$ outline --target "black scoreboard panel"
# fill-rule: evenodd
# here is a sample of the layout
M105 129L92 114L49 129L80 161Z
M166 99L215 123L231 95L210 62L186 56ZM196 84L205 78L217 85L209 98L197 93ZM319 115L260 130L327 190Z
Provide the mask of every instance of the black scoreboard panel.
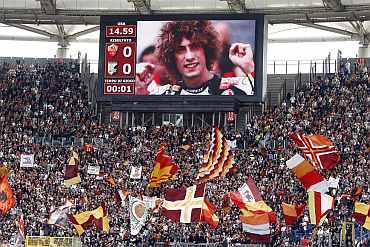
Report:
M262 101L263 75L264 17L260 15L178 15L169 16L155 15L153 16L102 16L100 26L100 37L98 101L108 101L118 104L133 105L157 104L160 109L162 104L167 107L172 104L177 108L182 105L189 108L199 100L199 104L216 103L221 101L230 102L235 102L239 104Z

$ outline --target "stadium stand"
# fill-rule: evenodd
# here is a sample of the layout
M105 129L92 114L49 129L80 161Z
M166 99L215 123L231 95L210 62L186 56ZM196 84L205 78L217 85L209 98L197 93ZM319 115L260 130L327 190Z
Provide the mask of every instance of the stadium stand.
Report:
M206 196L215 206L220 222L215 230L203 223L182 224L170 221L161 215L161 210L153 210L150 218L136 237L130 236L130 219L128 201L123 204L117 201L116 194L120 189L135 197L152 196L163 197L167 189L193 185L209 141L211 127L183 128L171 126L161 126L120 128L110 124L99 124L87 100L87 91L80 79L79 65L73 62L54 61L44 65L20 63L2 64L0 88L0 160L10 171L9 182L16 199L15 205L8 214L0 217L0 244L14 243L18 235L19 215L24 214L24 236L78 237L75 227L67 221L61 226L48 224L51 211L69 201L73 203L70 214L96 209L104 202L107 206L110 228L108 233L100 231L94 226L86 230L81 237L82 246L169 246L176 243L187 243L196 246L229 246L233 244L253 244L242 229L239 217L240 211L236 206L225 207L224 195L231 191L237 191L247 176L253 177L264 201L277 213L277 223L271 227L271 246L295 246L308 243L312 246L339 246L343 221L352 221L354 202L352 196L357 188L363 188L362 193L357 200L370 204L369 171L368 113L367 109L368 91L368 73L360 73L347 76L341 74L304 84L295 95L285 99L282 105L253 118L242 132L227 125L222 131L228 140L236 140L235 154L236 172L208 182ZM299 151L288 137L290 133L300 131L325 135L334 142L341 155L341 162L332 170L321 171L326 178L332 177L340 179L334 207L322 225L314 229L309 224L307 208L296 224L290 227L285 225L280 203L305 203L307 199L306 191L290 170L286 167L285 162ZM180 168L174 179L162 184L160 188L147 188L148 182L155 160L157 147L163 142L167 153ZM81 183L70 187L64 186L64 169L71 155L71 145L79 156ZM20 167L21 154L34 154L35 167L29 168ZM369 231L362 229L363 239L356 239L357 246L369 246ZM130 178L131 167L143 166L140 180ZM92 165L100 166L99 174L89 174L87 168ZM360 225L356 225L356 231L360 231Z

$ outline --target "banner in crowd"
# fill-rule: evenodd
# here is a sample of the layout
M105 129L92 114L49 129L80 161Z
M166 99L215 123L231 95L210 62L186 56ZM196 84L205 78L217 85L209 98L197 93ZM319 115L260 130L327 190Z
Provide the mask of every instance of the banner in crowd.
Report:
M66 225L67 218L68 220L67 214L72 206L73 204L69 201L67 200L65 204L59 207L55 208L51 210L50 215L48 222L48 224L62 225Z
M276 223L276 214L272 212L267 213L253 213L249 212L248 214L239 216L242 223L242 228L244 232L246 232L248 237L255 242L264 243L269 242L271 233L270 226L271 223Z
M103 231L105 232L109 232L109 221L107 209L105 204L103 203L102 205L94 210L90 211L86 211L78 214L73 215L68 213L68 217L70 221L74 226L79 235L81 236L90 225L95 225L98 229Z
M329 186L327 181L314 167L310 161L304 159L301 155L297 154L285 162L288 168L292 170L292 171L295 175L300 181L307 191L317 191L323 193L324 193L328 192L328 188Z
M331 169L336 166L336 165L340 160L340 154L335 148L334 144L325 136L321 135L309 135L293 133L289 135L301 151L303 152L305 157L312 161L316 166L322 169Z
M140 232L141 228L145 225L149 214L148 213L148 208L145 202L137 198L130 196L129 195L129 200L130 220L130 231L131 235L136 235Z
M303 215L306 204L296 205L288 204L283 202L282 204L282 208L285 221L285 224L288 225L294 225L297 221L300 216Z
M321 225L326 218L327 215L329 211L333 209L334 205L334 198L326 194L318 192L311 191L309 192L308 193L308 203L310 219L311 224L320 225Z
M36 164L34 162L34 154L21 154L20 163L20 167L31 168L36 166Z
M168 189L165 193L165 198L162 205L162 215L163 215L176 222L187 223L196 222L201 220L201 212L203 207L205 188L205 184L200 184L198 185L194 185L190 187L186 188L174 189Z
M81 181L79 170L79 165L80 161L79 156L75 151L72 151L72 155L68 162L68 163L65 168L64 179L64 184L67 186L69 186L80 183Z
M216 208L209 200L205 199L204 200L203 204L201 220L209 224L212 229L216 229L219 223L219 219L215 213L216 209Z
M228 143L226 139L218 128L213 128L211 141L210 143L210 147L205 160L198 172L197 179L199 183L203 183L221 176L222 177L226 176L226 175L234 165L234 156Z
M141 179L142 173L142 166L132 166L131 169L130 174L130 178L133 179Z
M364 204L366 203L355 202L355 207L353 217L355 218L356 222L368 230L370 230L370 205Z
M59 237L39 236L26 236L25 245L27 247L79 247L81 246L81 242L78 238L68 237Z
M11 187L8 181L8 177L6 176L2 176L4 177L0 177L0 211L2 214L3 215L7 214L10 209L15 206L15 198Z
M98 166L88 165L88 168L87 173L93 175L99 175L100 171L100 166Z
M175 177L176 174L179 168L178 165L173 162L170 156L166 154L165 150L165 146L164 144L160 144L156 155L155 164L153 168L153 170L149 179L149 187L154 188L159 187L162 182L165 182Z

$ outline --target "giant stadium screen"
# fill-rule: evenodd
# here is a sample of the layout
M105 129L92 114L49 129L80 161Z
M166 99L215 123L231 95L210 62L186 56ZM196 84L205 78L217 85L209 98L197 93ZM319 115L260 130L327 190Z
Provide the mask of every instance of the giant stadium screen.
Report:
M100 28L99 89L99 97L106 100L143 99L143 97L171 98L177 96L193 97L197 96L236 97L242 100L252 97L256 101L261 95L262 86L263 34L263 16L225 15L176 15L172 16L102 16Z

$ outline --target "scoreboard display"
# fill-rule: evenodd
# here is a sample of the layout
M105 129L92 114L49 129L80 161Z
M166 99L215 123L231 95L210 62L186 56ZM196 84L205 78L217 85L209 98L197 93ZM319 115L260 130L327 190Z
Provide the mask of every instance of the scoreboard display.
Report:
M104 95L114 94L133 95L135 91L136 51L136 25L127 25L124 23L117 23L117 25L110 25L105 27L105 36L109 40L104 45Z
M228 15L191 15L155 16L101 16L99 54L99 72L98 101L139 101L143 99L150 99L155 100L160 98L168 100L179 95L183 97L211 97L215 98L232 97L236 98L242 102L261 101L263 84L263 64L264 20L263 16Z

